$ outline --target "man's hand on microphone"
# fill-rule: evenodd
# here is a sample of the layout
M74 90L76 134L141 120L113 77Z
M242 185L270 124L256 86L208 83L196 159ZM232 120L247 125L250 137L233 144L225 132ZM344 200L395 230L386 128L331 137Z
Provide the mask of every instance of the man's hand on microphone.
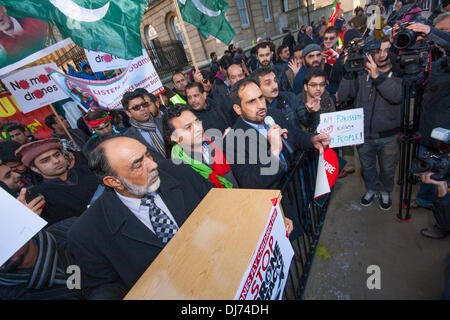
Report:
M287 132L289 132L285 129L282 129L280 126L275 124L270 127L267 133L267 139L270 145L270 149L272 154L276 157L278 157L283 147L281 137L282 134L285 139L287 139Z
M312 137L311 141L314 147L318 150L319 150L320 154L322 154L325 148L328 147L331 141L330 136L327 134L319 134Z

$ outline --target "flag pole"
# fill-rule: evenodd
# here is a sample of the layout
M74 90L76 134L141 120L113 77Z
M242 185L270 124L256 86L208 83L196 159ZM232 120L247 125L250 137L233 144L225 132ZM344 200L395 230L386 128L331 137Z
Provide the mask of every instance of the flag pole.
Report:
M74 145L78 146L78 145L75 141L72 136L69 132L68 130L62 122L59 117L59 116L54 108L53 104L49 104L50 107L52 111L55 115L56 120L58 123L64 130L66 134L70 139Z
M184 21L182 18L178 3L178 0L174 0L174 4L177 14L178 18L180 22L183 33L187 43L190 54L191 55L193 64L196 71L197 73L199 70L197 64L196 59L191 46L189 37L185 27Z

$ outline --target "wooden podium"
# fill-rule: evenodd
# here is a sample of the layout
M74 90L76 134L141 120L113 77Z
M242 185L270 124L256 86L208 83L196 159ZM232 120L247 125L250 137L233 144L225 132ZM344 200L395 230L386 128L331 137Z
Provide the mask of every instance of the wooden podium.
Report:
M210 191L179 230L129 292L124 299L131 300L172 299L198 300L205 299L234 299L244 275L250 263L267 222L273 205L271 200L280 197L280 190L226 189L212 189Z

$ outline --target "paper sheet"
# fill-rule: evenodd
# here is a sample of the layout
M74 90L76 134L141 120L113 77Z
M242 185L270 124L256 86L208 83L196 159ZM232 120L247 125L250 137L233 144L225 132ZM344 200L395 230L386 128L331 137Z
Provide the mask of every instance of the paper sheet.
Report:
M2 265L16 252L38 232L48 223L29 209L16 199L13 197L2 188L0 188L0 201L1 205L0 216L0 266Z

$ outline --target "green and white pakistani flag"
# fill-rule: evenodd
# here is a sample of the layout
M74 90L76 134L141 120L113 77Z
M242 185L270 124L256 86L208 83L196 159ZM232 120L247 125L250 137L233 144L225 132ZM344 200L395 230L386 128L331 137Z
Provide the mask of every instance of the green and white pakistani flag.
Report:
M226 44L229 44L233 38L235 34L233 29L225 17L225 13L228 5L225 1L219 0L178 0L178 2L183 20L192 24L198 28L202 36L206 38L208 34L212 35Z
M148 3L148 0L25 0L0 0L0 6L5 6L9 15L18 18L33 18L41 20L58 29L64 37L69 37L78 45L86 49L103 51L127 60L142 55L140 29L140 24L142 16Z

